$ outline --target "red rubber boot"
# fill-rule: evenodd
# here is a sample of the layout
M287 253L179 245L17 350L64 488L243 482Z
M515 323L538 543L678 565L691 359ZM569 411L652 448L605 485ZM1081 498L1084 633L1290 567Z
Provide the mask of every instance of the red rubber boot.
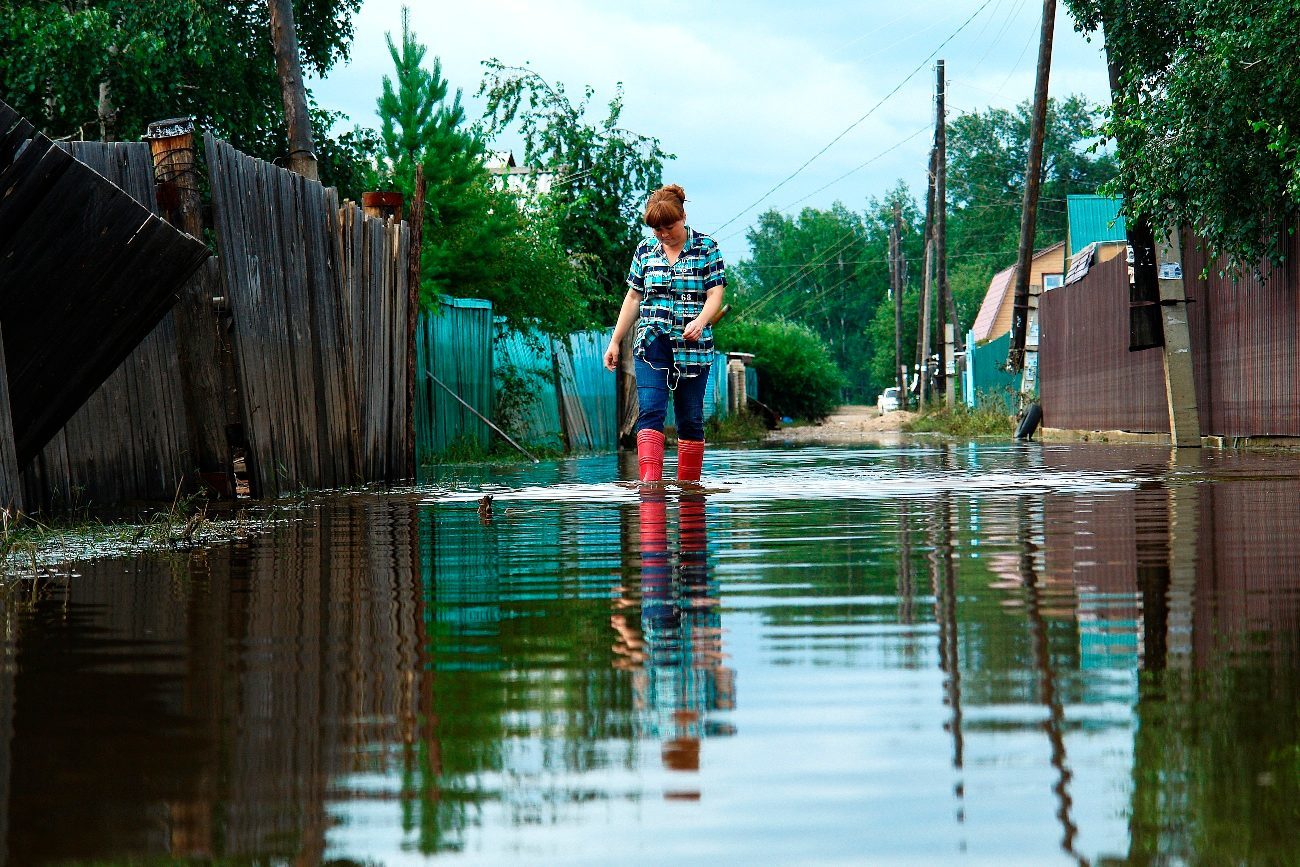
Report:
M657 482L662 481L662 476L664 456L664 434L660 431L647 429L637 432L637 447L640 471L640 481L645 482Z
M677 480L682 481L698 482L700 480L705 443L702 441L678 440Z

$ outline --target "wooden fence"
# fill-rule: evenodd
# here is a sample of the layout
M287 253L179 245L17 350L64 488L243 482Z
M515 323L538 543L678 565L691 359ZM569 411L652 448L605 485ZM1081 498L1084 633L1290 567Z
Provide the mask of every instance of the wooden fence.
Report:
M22 473L28 508L55 509L95 503L115 503L136 499L161 500L173 497L179 489L192 490L192 457L178 357L176 315L169 311L152 331L51 440ZM93 169L157 214L152 157L147 143L74 142L64 146L75 158ZM212 297L215 263L209 261L196 273L184 291Z
M0 329L4 352L0 376L6 380L7 402L0 414L0 438L12 443L12 464L7 446L0 450L0 505L20 501L18 471L34 458L165 316L180 288L210 254L200 242L171 227L121 189L39 134L9 107L0 102L0 248Z
M209 134L205 138L221 267L234 326L233 343L244 415L250 485L253 496L271 496L303 488L329 488L411 475L407 447L407 260L409 233L404 223L366 218L355 204L340 204L335 190L241 153Z

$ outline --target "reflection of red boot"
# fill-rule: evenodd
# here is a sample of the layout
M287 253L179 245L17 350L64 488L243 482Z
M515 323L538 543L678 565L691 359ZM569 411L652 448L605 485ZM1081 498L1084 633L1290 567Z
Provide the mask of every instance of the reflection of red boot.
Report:
M662 475L664 455L664 434L660 431L646 429L638 432L637 437L637 446L640 471L640 481L645 482L652 481L657 482L662 480Z
M678 440L677 480L682 481L689 481L696 482L700 480L705 441Z

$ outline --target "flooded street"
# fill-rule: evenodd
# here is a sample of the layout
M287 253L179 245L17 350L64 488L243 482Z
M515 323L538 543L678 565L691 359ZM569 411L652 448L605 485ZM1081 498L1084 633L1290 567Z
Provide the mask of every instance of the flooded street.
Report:
M1300 861L1300 629L1300 457L1280 454L1000 443L714 450L705 457L706 493L647 494L608 483L621 472L614 455L500 469L450 467L438 491L338 497L254 539L195 553L154 554L76 564L77 577L15 583L0 599L0 860L13 865L227 859L244 863L450 863L1283 864Z

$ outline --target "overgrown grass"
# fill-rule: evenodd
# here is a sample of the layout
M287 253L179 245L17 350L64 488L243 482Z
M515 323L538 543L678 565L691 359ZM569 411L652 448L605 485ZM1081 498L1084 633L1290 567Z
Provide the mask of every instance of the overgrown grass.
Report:
M46 520L12 510L0 509L0 580L37 574L49 563L67 562L108 553L123 553L158 549L185 550L212 541L214 537L233 538L243 534L240 522L227 522L218 530L208 516L208 500L201 495L183 496L178 495L170 506L129 519L104 521L81 511Z
M472 437L460 437L453 441L444 450L425 462L423 466L437 466L453 464L507 464L528 462L529 458L498 436L493 436L490 445L485 448ZM521 444L534 456L540 460L554 459L565 456L563 450L553 445L526 443Z
M1009 436L1014 434L1015 422L1000 402L983 402L973 409L960 403L951 410L941 406L931 405L915 418L902 426L904 431L914 433L938 433L953 436Z
M706 421L706 440L711 443L748 442L763 440L766 436L767 429L761 418L753 413L743 412L724 416L716 415Z

